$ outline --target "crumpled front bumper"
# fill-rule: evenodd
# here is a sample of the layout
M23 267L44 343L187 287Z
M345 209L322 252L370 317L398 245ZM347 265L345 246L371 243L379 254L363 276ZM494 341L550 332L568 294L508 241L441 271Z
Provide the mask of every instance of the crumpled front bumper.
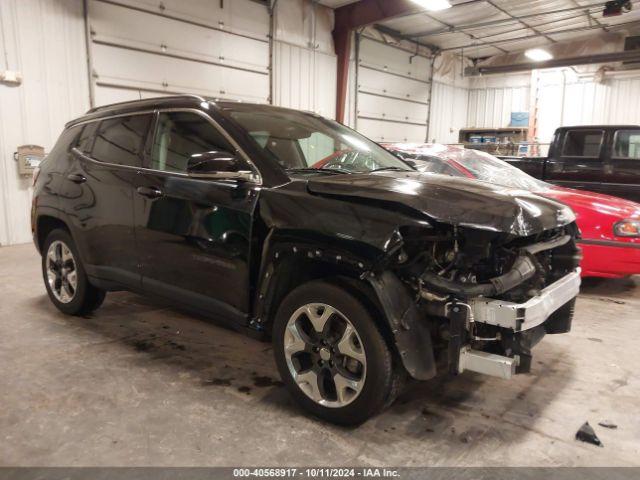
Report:
M521 304L505 301L480 297L472 299L468 302L469 314L468 320L477 323L482 323L506 329L513 332L514 336L521 335L528 335L528 331L535 334L533 329L543 324L548 333L557 333L545 323L559 309L573 300L579 294L580 280L580 269L578 268L542 290L538 295ZM459 347L459 352L455 362L457 374L467 370L502 378L509 379L517 373L518 367L522 368L521 355L504 356L473 349L468 345ZM563 327L569 328L571 318ZM560 328L560 332L568 331Z
M580 267L545 288L536 296L524 303L519 304L506 301L478 297L470 300L469 305L472 312L474 321L511 329L515 332L531 329L543 323L557 310L578 295L581 281Z

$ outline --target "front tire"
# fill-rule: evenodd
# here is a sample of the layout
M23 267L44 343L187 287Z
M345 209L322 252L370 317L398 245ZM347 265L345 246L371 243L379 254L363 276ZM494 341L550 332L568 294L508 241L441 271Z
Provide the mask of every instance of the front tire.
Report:
M393 356L370 311L350 292L326 281L319 280L306 283L289 293L278 310L273 327L274 354L280 375L295 400L304 408L315 415L332 423L344 425L358 425L382 410L394 393L395 377Z
M42 269L44 281L49 297L54 305L65 314L74 315L86 315L99 307L103 302L106 295L104 291L97 288L90 284L74 242L69 233L62 229L56 229L49 233L45 240L42 252Z

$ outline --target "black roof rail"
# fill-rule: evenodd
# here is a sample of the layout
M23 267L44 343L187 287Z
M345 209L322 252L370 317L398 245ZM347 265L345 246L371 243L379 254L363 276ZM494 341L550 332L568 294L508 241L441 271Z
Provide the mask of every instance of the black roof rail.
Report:
M145 100L160 99L164 99L168 100L173 99L196 99L200 101L206 101L206 99L198 95L192 94L178 94L180 95L175 95L145 99L131 100L103 105L91 108L84 114L86 115L99 112L113 109L115 107L124 107L128 105L135 105Z

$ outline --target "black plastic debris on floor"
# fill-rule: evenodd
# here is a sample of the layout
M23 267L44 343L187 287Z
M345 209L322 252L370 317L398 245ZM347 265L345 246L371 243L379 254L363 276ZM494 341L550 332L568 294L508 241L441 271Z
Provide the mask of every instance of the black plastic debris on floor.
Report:
M604 420L600 422L599 421L598 425L605 428L612 429L616 429L618 428L617 424L614 423L608 420Z
M575 437L577 441L578 440L598 446L603 447L603 444L597 436L595 432L588 422L585 422L580 428L577 432Z

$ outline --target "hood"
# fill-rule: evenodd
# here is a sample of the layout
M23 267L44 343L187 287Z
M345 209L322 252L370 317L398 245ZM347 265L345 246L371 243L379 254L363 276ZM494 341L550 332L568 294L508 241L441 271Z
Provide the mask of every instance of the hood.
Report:
M571 209L556 201L544 198L527 191L510 189L487 183L465 178L415 172L402 172L388 171L369 174L353 174L337 176L322 176L309 179L308 190L314 194L366 199L401 204L425 215L439 222L459 226L506 233L518 236L527 236L574 222L575 217Z

